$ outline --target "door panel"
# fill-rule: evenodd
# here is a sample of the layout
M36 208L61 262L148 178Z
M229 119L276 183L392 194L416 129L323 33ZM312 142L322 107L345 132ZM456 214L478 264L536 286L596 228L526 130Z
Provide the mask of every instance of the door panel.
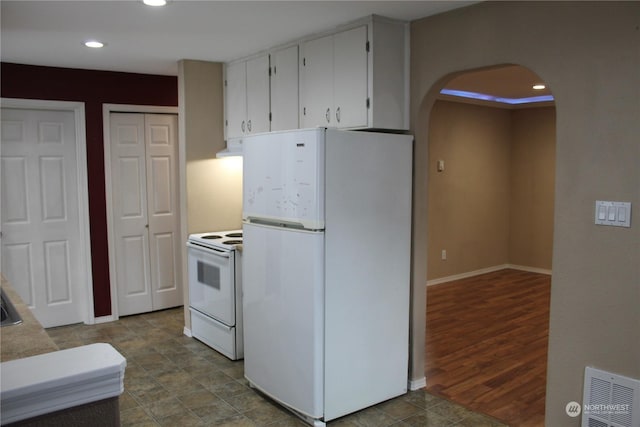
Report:
M324 314L324 233L314 233L245 224L243 228L243 297L245 361L245 375L249 381L299 412L316 418L323 416Z
M273 70L271 78L271 103L272 111L271 131L280 130L297 129L299 125L298 115L299 111L298 98L299 100L299 78L298 45L275 51L271 56L271 60Z
M149 244L149 255L153 309L157 310L182 305L182 289L180 285L177 262L180 256L181 246L178 241L179 228L177 181L177 158L178 154L177 115L145 114L145 129L147 168L146 185L147 192Z
M116 261L115 266L118 294L118 312L121 316L178 306L182 304L182 294L177 265L180 247L177 240L179 225L177 207L177 119L176 115L154 114L132 114L112 113L111 118L111 136L112 192Z
M247 134L267 132L270 130L269 111L270 113L269 82L269 55L264 55L247 61L246 66L247 106Z
M367 26L362 26L334 35L333 47L334 55L334 110L333 114L338 128L367 127L367 110L366 106L367 92L367 54L366 50L367 34Z
M312 40L303 44L301 75L301 104L300 121L303 129L319 126L335 126L332 116L333 112L333 36L327 36L318 39Z
M246 111L247 107L246 80L246 65L245 61L227 65L226 70L226 94L225 98L227 105L226 111L227 115L226 119L227 123L227 138L231 138L242 137L246 129Z
M2 271L31 309L38 320L46 327L59 326L83 321L84 289L85 266L73 260L81 260L81 235L79 214L75 122L75 114L71 111L11 109L2 109Z
M152 311L150 273L149 269L146 188L146 166L145 161L144 114L112 114L110 122L111 146L112 185L114 230L116 261L115 265L118 303L118 312L120 316Z

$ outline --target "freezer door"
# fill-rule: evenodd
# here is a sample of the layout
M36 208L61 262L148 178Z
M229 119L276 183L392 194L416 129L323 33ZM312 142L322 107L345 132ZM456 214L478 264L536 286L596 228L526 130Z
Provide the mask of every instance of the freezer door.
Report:
M258 219L299 226L311 230L319 230L324 228L324 141L325 129L311 129L269 133L246 137L243 144L243 220Z
M254 386L281 403L312 418L321 418L323 414L323 297L324 291L323 262L324 234L297 230L287 230L245 223L243 241L243 293L245 360L244 364L245 376Z

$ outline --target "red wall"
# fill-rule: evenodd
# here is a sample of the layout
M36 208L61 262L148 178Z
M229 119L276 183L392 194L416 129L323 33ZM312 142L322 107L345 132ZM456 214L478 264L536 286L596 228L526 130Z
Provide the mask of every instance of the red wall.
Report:
M105 187L102 103L166 106L178 106L178 90L177 77L171 76L148 75L114 72L34 66L8 63L0 63L0 96L7 98L17 98L85 102L89 205L94 304L94 312L96 317L111 315L111 301L108 256Z

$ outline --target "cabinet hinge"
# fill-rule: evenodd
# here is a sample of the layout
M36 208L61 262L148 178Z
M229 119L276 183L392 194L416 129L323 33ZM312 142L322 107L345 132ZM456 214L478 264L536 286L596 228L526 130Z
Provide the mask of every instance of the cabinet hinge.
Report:
M271 76L272 74L272 70L270 66L268 70L268 75Z
M225 120L225 126L228 126L228 120Z
M306 115L306 107L303 107L303 115L307 116Z
M273 113L269 112L269 120L271 123L272 119L272 114Z
M306 58L303 58L303 66L306 66Z
M370 43L368 40L366 43L366 52L370 52Z
M367 98L366 101L366 108L369 109L370 107L370 98Z
M276 72L276 66L274 66L273 69L273 73L275 76Z
M225 88L227 85L227 81L225 78L224 83Z

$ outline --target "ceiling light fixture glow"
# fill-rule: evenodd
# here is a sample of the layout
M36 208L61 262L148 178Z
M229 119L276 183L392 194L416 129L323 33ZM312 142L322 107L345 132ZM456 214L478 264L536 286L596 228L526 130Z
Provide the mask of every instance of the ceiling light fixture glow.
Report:
M89 40L85 42L84 41L84 45L87 47L92 48L100 48L104 47L104 43L101 42L96 40Z
M531 87L535 90L542 90L546 88L547 87L543 84L538 83L540 84L535 84Z
M466 91L443 89L439 93L446 95L480 100L497 102L512 105L540 102L547 102L555 100L552 95L546 95L522 98L510 98L498 97L491 95Z
M166 0L143 0L143 3L148 6L158 7L163 6L164 6L168 3L167 2Z

